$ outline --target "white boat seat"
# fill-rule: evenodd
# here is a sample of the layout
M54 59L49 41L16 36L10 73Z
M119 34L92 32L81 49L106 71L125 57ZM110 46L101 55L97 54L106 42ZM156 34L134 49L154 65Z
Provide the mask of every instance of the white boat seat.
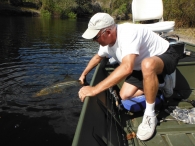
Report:
M175 22L173 21L160 21L162 22L158 22L150 24L142 24L144 25L151 29L153 31L157 33L164 32L165 33L170 32L174 30Z
M145 25L155 32L160 34L161 33L165 33L173 31L174 29L175 22L173 21L164 21L163 18L163 1L161 0L132 0L132 15L133 23L136 23L137 21L142 22L140 21L154 20L158 20L158 22L150 24L143 24Z

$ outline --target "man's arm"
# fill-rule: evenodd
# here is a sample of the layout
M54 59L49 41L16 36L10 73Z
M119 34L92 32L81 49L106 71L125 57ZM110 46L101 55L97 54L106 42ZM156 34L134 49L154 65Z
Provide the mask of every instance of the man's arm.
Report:
M137 55L131 54L132 55L127 55L122 59L122 63L104 80L95 86L95 94L97 94L115 85L132 73L134 65L135 59Z
M84 84L84 81L87 74L102 60L102 57L101 57L97 54L94 56L93 57L89 62L87 66L83 72L82 73L79 79L81 82L81 84Z
M82 87L79 92L79 96L81 99L82 102L86 96L94 96L99 93L115 85L132 73L134 65L135 59L137 55L133 54L130 55L126 55L123 59L121 64L105 79L95 86L94 87L86 86Z

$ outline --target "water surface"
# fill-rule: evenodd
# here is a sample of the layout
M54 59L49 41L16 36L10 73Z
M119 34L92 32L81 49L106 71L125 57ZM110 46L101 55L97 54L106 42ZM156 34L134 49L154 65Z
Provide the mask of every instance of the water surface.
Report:
M87 27L88 20L79 19L75 20L47 19L28 17L0 17L0 98L0 145L59 145L67 146L71 144L82 106L82 104L78 99L78 91L80 87L72 88L66 92L35 98L31 96L43 88L64 81L77 80L91 57L96 53L98 46L95 42L86 40L84 40L81 36ZM92 76L93 71L86 77L89 82Z

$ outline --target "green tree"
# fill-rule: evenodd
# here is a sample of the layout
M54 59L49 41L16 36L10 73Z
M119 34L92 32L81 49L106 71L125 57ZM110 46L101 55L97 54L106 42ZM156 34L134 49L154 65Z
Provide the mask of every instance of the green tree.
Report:
M174 20L176 23L176 27L195 27L195 0L187 0L189 1L183 0L163 0L164 8L164 19L167 20Z
M112 8L112 15L116 17L116 19L129 19L129 13L133 13L131 11L131 4L132 0L128 1L130 0L113 0L112 3L111 10Z

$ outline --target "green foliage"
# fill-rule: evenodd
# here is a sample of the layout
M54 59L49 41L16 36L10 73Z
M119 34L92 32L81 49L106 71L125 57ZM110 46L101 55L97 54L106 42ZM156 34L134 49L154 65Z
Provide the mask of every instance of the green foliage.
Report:
M118 12L120 13L118 14L123 14L127 13L127 4L123 3L125 4L122 4L119 8Z
M76 18L76 14L74 14L73 10L77 7L77 3L73 0L42 0L42 10L44 10L49 11L51 15L50 16L60 17L67 18ZM44 13L45 13L45 11L43 11Z
M60 17L63 18L67 18L76 19L77 18L77 14L73 12L69 9L67 9L63 11L62 12Z
M68 13L68 18L75 19L77 18L77 14L73 13L75 12L72 12Z
M97 1L91 0L0 0L1 3L6 3L11 2L18 5L23 2L23 6L34 6L34 8L41 10L41 16L46 17L52 17L50 16L56 17L71 18L75 18L84 15L92 15L97 12L106 12L110 14L116 18L117 19L123 20L128 19L132 20L132 15L131 6L132 0L95 0ZM174 20L176 23L176 27L195 27L195 0L163 0L164 10L164 15L163 13L164 20Z
M80 15L91 14L93 13L93 8L94 8L91 1L89 0L76 0L74 1L78 4L77 5L75 12Z
M183 0L163 0L164 8L164 19L167 20L174 20L176 23L176 27L195 27L195 0L187 0L189 1Z
M47 10L41 9L41 16L44 17L51 17L51 13Z
M115 19L121 19L119 20L124 19L128 19L130 11L131 10L129 6L130 6L131 2L132 1L126 0L114 0L112 4L112 12L111 14L117 18Z

